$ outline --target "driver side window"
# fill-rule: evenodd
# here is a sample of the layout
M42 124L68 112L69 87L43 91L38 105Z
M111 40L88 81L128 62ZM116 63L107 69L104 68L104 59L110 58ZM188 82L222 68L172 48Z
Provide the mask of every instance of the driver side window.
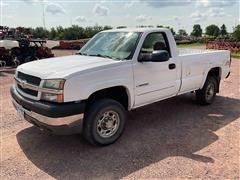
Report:
M144 56L150 56L154 51L165 50L169 52L169 54L170 54L168 46L168 43L166 42L166 38L162 32L155 32L157 33L152 33L148 35L145 39L141 49L140 51L139 58L142 58Z

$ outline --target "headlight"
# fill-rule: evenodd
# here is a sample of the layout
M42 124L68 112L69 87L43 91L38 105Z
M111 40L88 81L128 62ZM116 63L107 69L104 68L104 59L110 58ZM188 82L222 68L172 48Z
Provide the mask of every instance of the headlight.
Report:
M64 102L63 93L64 86L65 80L63 79L52 79L50 80L44 80L42 87L47 89L45 91L45 93L43 90L42 94L41 99L44 100L48 101L61 103Z
M44 80L43 84L43 88L46 88L59 90L63 90L65 81L64 79L52 79L50 80Z

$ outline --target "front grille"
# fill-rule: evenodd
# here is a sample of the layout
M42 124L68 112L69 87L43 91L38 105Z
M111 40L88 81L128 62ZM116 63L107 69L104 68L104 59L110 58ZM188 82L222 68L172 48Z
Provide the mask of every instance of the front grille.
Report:
M32 76L27 74L21 73L23 72L18 72L17 74L17 78L25 81L30 84L38 86L40 85L41 79L38 77Z
M29 89L25 89L20 86L21 85L16 85L18 86L18 90L19 89L23 92L30 95L37 97L38 95L38 91L36 91Z
M22 80L20 81L25 81L27 83L35 86L39 86L41 81L41 78L26 74L18 71L17 75L17 79ZM20 85L18 84L17 86L20 91L26 94L28 94L32 96L37 97L38 95L38 91L32 90L33 89L24 88Z

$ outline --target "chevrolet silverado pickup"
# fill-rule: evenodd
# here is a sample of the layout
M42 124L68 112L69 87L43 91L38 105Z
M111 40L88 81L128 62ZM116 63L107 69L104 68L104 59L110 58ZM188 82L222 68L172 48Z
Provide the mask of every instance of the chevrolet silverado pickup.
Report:
M210 105L214 100L215 96L219 91L220 80L229 77L231 60L230 52L225 50L218 51L186 49L178 49L173 36L169 30L164 28L143 28L129 29L125 29L109 30L100 32L87 42L76 55L39 60L21 65L16 69L15 78L15 83L11 88L12 103L20 116L40 129L51 133L60 134L70 134L82 132L86 140L95 145L107 145L116 141L121 135L124 129L127 118L127 112L133 109L175 96L190 92L195 92L197 102L203 105Z

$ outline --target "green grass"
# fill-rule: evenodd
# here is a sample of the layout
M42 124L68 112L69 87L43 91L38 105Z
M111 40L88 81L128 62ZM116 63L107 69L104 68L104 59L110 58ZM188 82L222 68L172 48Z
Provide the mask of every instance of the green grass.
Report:
M238 53L231 53L231 56L236 58L240 58L240 52L236 52Z
M177 45L177 47L182 48L192 47L199 46L206 46L206 44L204 43L194 43L190 44L181 44Z

